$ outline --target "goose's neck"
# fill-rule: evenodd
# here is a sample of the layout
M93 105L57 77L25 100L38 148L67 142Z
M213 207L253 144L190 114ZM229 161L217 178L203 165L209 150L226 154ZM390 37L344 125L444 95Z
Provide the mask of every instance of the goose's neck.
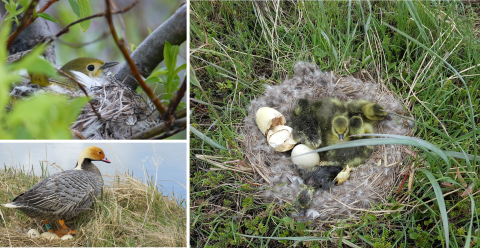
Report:
M78 161L76 166L75 169L78 170L82 170L96 173L100 175L101 175L101 173L97 167L90 161L93 161L87 158L85 158L83 159ZM81 166L79 166L79 163L81 163Z

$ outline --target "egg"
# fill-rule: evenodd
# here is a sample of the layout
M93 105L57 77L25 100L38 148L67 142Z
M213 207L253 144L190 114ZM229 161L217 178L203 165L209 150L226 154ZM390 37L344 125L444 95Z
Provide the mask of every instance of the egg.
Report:
M291 154L292 158L292 162L298 166L299 168L306 169L312 168L320 162L320 158L318 153L314 152L314 153L305 154L305 153L313 151L313 149L312 149L307 146L303 144L298 144L298 145L294 147Z
M274 148L274 150L281 152L284 152L292 149L297 142L293 139L292 134L292 128L288 126L283 125L275 126L275 127L267 133L267 141L270 146Z
M40 235L43 239L44 238L51 240L60 238L55 234L56 233L51 232L45 232Z
M28 237L34 238L38 238L40 237L40 233L35 229L30 229L27 234Z
M73 236L68 234L69 235L65 235L60 239L64 240L73 239Z
M280 125L284 125L286 122L285 117L278 111L272 108L268 107L263 107L259 109L258 109L256 113L256 123L261 132L265 135L276 126Z

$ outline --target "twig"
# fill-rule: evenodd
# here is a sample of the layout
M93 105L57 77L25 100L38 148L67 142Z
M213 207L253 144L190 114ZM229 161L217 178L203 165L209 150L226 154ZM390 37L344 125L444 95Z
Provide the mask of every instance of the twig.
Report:
M129 139L148 139L154 137L167 131L166 123L162 121L162 123L154 127L137 134L130 137ZM186 117L184 117L180 119L175 121L172 126L179 126L183 128L184 129L186 129L186 125L187 121Z
M69 28L74 25L84 21L98 17L106 16L107 14L106 12L102 12L100 13L83 18L71 23L65 27L58 33L55 36L55 38L57 38L62 35L69 32ZM140 0L136 0L131 5L121 10L115 11L110 13L110 17L113 14L120 14L126 12L135 6L139 1ZM50 42L54 40L55 39L50 38L51 40Z
M173 115L175 112L175 111L182 100L183 96L185 96L185 92L187 91L187 82L188 76L183 80L182 87L181 85L179 90L178 88L177 95L176 93L175 98L168 106L167 112L166 112L164 117L162 118L165 120L173 120Z
M88 42L82 43L73 43L64 41L60 39L57 39L58 42L65 45L72 47L78 48L92 44L101 40L104 39L109 36L110 32L110 30L107 30L103 32L101 36L94 40Z
M57 69L58 72L64 76L72 80L77 83L77 84L87 97L89 97L87 92L83 85L76 80L76 78L75 78L70 75L59 69ZM106 124L106 122L102 117L96 110L93 105L93 104L89 99L89 102L91 106L92 109L98 118L105 124Z
M179 128L173 131L172 132L168 131L159 136L157 136L151 139L164 139L172 136L180 132L186 130L183 128Z
M413 160L412 160L407 171L403 180L397 192L397 194L400 193L400 192L403 187L403 185L404 185L408 175L411 167L413 163Z
M33 15L34 9L38 3L39 0L32 0L32 1L28 7L20 23L17 27L15 31L8 37L7 48L8 51L13 44L16 38L27 25L27 20L28 22L29 17Z
M136 66L125 47L123 38L119 40L114 27L112 18L112 14L110 6L110 0L105 0L107 10L106 11L106 18L108 22L111 32L113 38L115 42L121 51L128 63L131 69L132 74L137 81L153 103L158 111L163 115L165 114L167 110L164 105L160 101L151 88L146 84Z
M126 32L125 23L121 14L120 16L119 14L118 18L121 24L122 28L122 34L123 38L125 41L126 47L129 53L131 53L131 52L129 48L129 43L127 39ZM115 9L119 9L118 8L114 1L112 1L112 5Z

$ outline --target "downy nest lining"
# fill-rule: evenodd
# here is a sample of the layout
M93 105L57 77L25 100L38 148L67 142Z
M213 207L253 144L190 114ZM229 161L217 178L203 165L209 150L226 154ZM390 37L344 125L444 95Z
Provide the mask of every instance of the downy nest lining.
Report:
M326 97L335 97L341 100L364 99L376 102L384 106L387 112L405 115L402 103L397 99L393 93L381 85L362 81L351 76L347 77L336 77L330 73L322 72L316 65L305 62L297 62L294 67L294 75L279 85L273 86L267 86L263 94L251 102L242 132L244 138L242 144L245 152L247 161L264 175L268 182L265 184L263 197L267 201L274 201L293 204L301 190L302 181L289 157L289 153L276 152L267 142L264 134L260 131L255 122L255 114L260 107L270 107L276 109L286 117L287 124L294 110L297 99L306 98L311 101ZM332 187L330 191L320 189L315 191L312 202L306 212L306 219L334 219L339 217L352 216L360 209L369 210L374 203L384 202L387 196L392 192L392 188L397 184L405 153L401 145L379 145L375 149L365 163L351 172L350 178L344 184ZM375 133L403 135L411 135L415 124L402 118L391 116L375 125Z

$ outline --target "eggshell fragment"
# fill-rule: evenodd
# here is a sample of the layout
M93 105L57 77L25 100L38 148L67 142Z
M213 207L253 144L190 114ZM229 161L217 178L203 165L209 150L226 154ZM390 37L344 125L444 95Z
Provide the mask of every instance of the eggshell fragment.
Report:
M27 236L33 238L38 238L40 237L40 233L35 229L31 229L27 232Z
M299 168L306 169L312 168L320 162L320 158L318 153L314 152L315 153L306 154L301 156L297 156L308 152L310 152L314 150L312 149L307 146L303 144L298 144L298 145L294 147L291 154L292 158L292 162L298 166Z
M281 113L274 109L269 107L261 107L256 113L256 123L262 133L265 135L276 126L280 125L284 125L286 122L285 118Z
M293 148L296 143L297 145L297 143L293 138L291 132L292 134L292 128L284 125L275 126L275 127L267 133L267 141L271 147L273 147L276 151L283 152L287 151Z
M345 168L336 176L335 180L337 180L337 185L339 185L345 182L350 176L350 171L352 171L352 168L347 165L346 168Z

